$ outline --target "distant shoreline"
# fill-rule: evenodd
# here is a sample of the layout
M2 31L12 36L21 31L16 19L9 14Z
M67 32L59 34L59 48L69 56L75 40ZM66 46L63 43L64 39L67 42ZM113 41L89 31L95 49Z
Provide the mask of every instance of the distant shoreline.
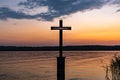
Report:
M83 46L64 46L63 49L65 51L109 51L107 50L112 51L119 51L120 50L120 46L107 46L93 45L87 45ZM24 46L26 47L14 46L0 46L0 51L58 51L59 49L59 47L57 46L52 46L38 47L32 47Z

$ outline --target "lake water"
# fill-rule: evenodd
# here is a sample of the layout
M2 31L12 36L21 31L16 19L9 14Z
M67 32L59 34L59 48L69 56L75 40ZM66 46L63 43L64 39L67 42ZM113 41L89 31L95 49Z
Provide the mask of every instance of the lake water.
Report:
M0 54L0 80L56 80L56 57L58 56L58 52L56 51L19 51L1 51ZM105 80L105 69L103 66L109 65L110 59L112 59L115 54L118 55L120 55L120 52L118 51L65 51L64 54L64 56L66 56L66 76L66 80Z

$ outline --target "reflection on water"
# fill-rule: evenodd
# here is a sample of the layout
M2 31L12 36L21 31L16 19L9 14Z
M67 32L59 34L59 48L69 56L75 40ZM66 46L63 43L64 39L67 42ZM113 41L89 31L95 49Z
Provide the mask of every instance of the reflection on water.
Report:
M41 52L43 51L20 51L14 52L16 51L10 52L4 51L6 52L0 52L0 80L56 80L56 57L58 54L58 52L54 51L49 52L47 51ZM66 57L66 80L105 80L105 72L102 66L109 64L110 60L113 56L115 54L120 55L120 52L118 51L65 51L64 54Z

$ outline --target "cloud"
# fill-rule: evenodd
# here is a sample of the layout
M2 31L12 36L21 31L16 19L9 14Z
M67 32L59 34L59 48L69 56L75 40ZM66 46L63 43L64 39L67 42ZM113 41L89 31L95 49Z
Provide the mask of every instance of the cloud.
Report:
M120 9L119 9L115 12L120 12Z
M61 16L68 15L74 13L78 11L83 11L95 9L101 8L107 1L110 1L108 0L51 0L53 1L49 0L33 0L35 1L31 0L27 0L27 2L22 2L18 4L20 5L24 5L26 8L31 9L43 6L48 6L48 10L50 10L46 13L42 14L42 18L49 21L49 20L53 20L53 19Z
M5 20L8 18L20 19L24 19L27 18L28 19L33 17L28 15L27 15L23 13L12 10L6 7L0 7L0 19Z
M0 19L3 19L1 20L10 18L19 19L38 19L42 20L51 21L55 18L61 17L62 16L69 15L76 12L80 11L83 12L89 10L98 9L102 7L111 1L113 2L111 4L119 5L120 4L120 0L28 0L23 2L19 2L18 6L21 6L23 9L17 11L9 9L9 8L4 7L0 7ZM32 10L36 10L41 7L47 7L47 11L39 12L39 9L37 13L38 14L31 15L28 13L25 12L28 11L29 13L29 10L32 14Z
M114 1L110 4L115 5L118 7L120 7L120 1L120 0L111 0ZM120 12L120 8L119 9L115 12Z
M119 6L120 6L120 0L111 0L114 2L111 4L115 4Z
M17 19L31 19L44 20L51 21L52 14L51 16L48 16L50 15L46 13L42 14L44 13L33 15L26 14L22 12L16 11L13 10L5 7L1 7L0 10L0 19L3 20L7 20L8 18ZM54 15L53 14L53 16L54 16Z

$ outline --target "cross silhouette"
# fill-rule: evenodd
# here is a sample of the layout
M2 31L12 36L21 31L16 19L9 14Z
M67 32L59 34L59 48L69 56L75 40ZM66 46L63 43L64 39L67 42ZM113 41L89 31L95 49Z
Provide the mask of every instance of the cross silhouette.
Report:
M59 20L59 27L52 26L51 29L52 30L59 30L59 54L60 52L59 57L63 57L63 30L71 30L71 27L63 27L63 21L61 20Z

